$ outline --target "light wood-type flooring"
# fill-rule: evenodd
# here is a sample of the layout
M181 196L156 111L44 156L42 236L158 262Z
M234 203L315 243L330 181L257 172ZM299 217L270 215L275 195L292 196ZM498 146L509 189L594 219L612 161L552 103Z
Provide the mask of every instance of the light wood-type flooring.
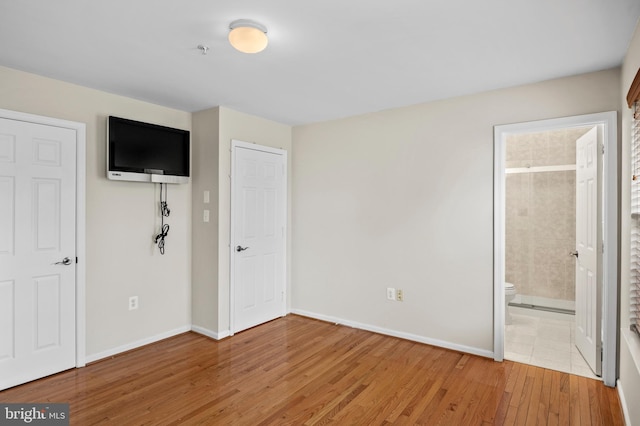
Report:
M623 419L616 390L605 386L599 381L509 361L502 362L297 316L289 315L220 341L215 341L194 333L183 334L95 363L0 392L0 402L69 402L71 425L192 425L320 425L324 424L349 425L418 424L433 425L623 425Z

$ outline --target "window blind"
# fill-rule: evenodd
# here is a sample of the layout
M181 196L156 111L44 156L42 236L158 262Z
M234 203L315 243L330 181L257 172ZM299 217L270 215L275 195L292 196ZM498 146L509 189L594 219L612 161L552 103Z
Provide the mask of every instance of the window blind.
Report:
M630 286L630 317L631 329L640 336L640 110L638 106L638 102L634 102L633 109L633 113L631 147L631 170L632 174L631 193L631 263Z

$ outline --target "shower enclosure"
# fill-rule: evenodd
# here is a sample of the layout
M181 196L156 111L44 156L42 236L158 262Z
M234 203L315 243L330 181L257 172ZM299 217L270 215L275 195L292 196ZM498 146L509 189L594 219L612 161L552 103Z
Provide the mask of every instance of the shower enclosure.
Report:
M506 159L505 274L505 280L514 284L518 294L509 305L574 314L575 310L575 260L571 253L575 250L576 142L591 127L583 127L543 132L511 135L507 138Z

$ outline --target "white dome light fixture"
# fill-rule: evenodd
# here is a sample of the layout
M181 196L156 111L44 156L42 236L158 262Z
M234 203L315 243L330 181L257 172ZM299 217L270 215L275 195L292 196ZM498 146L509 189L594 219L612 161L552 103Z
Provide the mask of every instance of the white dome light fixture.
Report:
M232 22L229 27L230 31L228 37L230 44L237 50L244 53L256 53L260 52L266 48L268 43L267 30L265 26L254 21L246 19L240 19Z

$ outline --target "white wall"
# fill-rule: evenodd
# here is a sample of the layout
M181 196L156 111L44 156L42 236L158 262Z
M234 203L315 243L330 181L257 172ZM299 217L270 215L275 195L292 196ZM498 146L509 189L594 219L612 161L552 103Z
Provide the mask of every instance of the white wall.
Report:
M154 245L153 238L160 228L157 187L153 184L110 181L106 179L106 116L112 115L191 130L191 114L46 78L0 66L0 108L86 123L87 133L86 174L86 241L87 259L79 259L86 262L86 352L88 361L120 349L133 343L187 328L190 324L190 294L191 184L169 186L168 197L171 215L167 220L171 227L166 242L166 254L162 257ZM134 311L128 311L128 297L138 295L140 308Z
M632 116L632 111L626 105L626 95L633 80L640 67L640 27L637 27L622 67L621 101L622 119L621 131L622 139L621 190L621 251L620 323L621 327L620 350L619 388L622 389L623 403L626 407L632 425L640 425L640 407L637 403L640 399L640 339L629 331L629 303L630 279L629 275L630 267L629 263L630 255L629 237L630 233L630 166L631 162L630 151Z
M293 254L292 309L298 312L360 324L487 355L493 352L493 126L512 123L614 110L619 110L620 70L605 71L311 125L295 127L293 133ZM394 302L386 300L386 287L403 288L406 301Z

